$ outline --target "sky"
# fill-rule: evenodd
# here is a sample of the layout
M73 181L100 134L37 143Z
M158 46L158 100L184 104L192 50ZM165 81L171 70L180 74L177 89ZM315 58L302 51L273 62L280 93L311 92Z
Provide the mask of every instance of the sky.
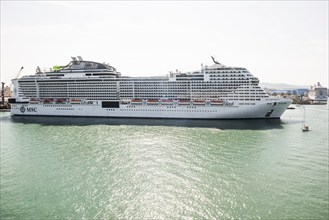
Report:
M22 75L33 75L36 67L49 68L55 65L67 65L71 60L71 56L80 56L85 60L109 63L125 76L154 76L165 75L177 69L182 72L200 70L201 64L212 65L211 56L215 56L218 61L227 66L245 67L262 82L273 83L284 83L296 85L310 85L319 82L328 88L328 1L155 1L5 1L1 0L1 81L8 83L16 76L23 65Z

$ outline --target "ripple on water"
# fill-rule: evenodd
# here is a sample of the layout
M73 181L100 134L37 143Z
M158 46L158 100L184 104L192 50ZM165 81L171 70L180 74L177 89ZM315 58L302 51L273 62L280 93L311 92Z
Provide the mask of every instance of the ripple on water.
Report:
M164 123L160 126L142 125L114 122L117 124L91 123L49 123L43 118L42 123L20 122L2 118L1 143L1 218L28 218L115 219L149 219L204 218L227 219L236 218L259 219L309 219L313 218L324 219L328 216L328 147L327 125L323 120L326 116L321 113L312 115L308 118L312 131L305 134L300 131L300 118L302 111L289 112L288 118L283 118L284 123L262 130L242 123L241 130L236 125L228 126L235 121L226 121L224 129L213 126L175 126Z

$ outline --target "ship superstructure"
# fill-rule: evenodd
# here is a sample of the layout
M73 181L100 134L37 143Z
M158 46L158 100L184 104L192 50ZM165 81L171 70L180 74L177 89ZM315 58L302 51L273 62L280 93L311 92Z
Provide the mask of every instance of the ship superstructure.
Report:
M13 80L14 89L13 98L8 101L12 102L12 115L45 115L68 116L121 117L186 118L207 118L218 119L241 118L279 118L290 104L292 100L271 98L259 87L259 80L250 73L246 68L230 67L221 64L213 58L214 65L208 66L203 66L200 70L182 73L177 71L162 77L130 77L122 76L115 68L108 64L89 61L85 61L78 55L78 59L72 56L72 60L67 66L55 66L49 71L42 72L38 67L35 75L26 76Z
M318 82L318 83L312 86L311 84L310 89L308 93L309 100L310 100L312 104L327 104L328 96L328 89L320 84L320 82Z

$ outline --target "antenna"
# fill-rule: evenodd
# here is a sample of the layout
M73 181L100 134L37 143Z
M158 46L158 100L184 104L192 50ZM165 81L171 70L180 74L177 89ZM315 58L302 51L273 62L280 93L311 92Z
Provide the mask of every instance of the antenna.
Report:
M83 61L82 57L81 56L77 56L77 57L79 61Z

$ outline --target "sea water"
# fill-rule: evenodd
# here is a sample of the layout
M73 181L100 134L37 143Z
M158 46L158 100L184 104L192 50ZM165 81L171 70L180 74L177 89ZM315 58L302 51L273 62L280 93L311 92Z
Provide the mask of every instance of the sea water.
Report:
M236 218L259 219L329 219L328 140L328 105L318 106L306 106L305 121L310 128L309 132L301 132L304 111L302 107L286 111L280 120L171 120L159 119L106 119L55 117L11 117L9 113L1 113L1 176L0 219L178 219L194 218L199 219L231 219Z

